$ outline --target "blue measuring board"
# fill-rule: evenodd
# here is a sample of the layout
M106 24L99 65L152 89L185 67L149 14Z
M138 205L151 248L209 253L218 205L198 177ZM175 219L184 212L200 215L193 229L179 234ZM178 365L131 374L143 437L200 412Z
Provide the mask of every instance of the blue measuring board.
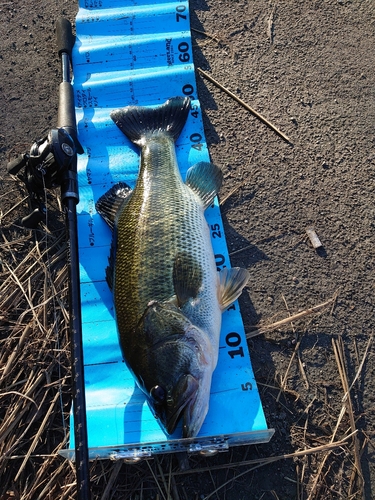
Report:
M122 358L114 316L113 299L105 279L111 240L111 231L95 209L95 203L102 194L121 179L134 188L138 173L139 153L111 120L110 113L113 109L130 105L157 105L176 95L189 96L192 100L190 115L176 145L177 157L183 179L188 168L199 161L210 161L205 139L200 105L197 95L190 30L188 1L144 0L80 0L76 24L76 41L73 53L74 85L78 134L85 153L78 158L78 175L80 202L77 206L82 317L89 453L90 458L129 458L182 450L193 452L209 449L226 449L232 445L267 442L273 434L267 427L249 356L242 320L237 302L223 314L218 366L213 375L209 412L198 436L193 439L180 439L181 423L173 436L166 436L151 412L140 389L136 385ZM230 265L218 200L206 212L218 269ZM60 453L74 460L74 433L71 433L69 448ZM71 415L71 428L75 424Z

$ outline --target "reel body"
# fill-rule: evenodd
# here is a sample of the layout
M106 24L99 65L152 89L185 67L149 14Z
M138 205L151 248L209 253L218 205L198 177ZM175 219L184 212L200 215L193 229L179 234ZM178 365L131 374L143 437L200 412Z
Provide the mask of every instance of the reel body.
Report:
M72 162L77 152L77 148L73 139L64 128L56 128L51 130L47 136L35 142L31 147L29 153L22 154L7 164L7 171L13 175L17 175L20 180L24 182L29 193L32 206L36 206L32 213L22 219L22 224L26 227L31 229L36 228L43 218L46 210L44 203L44 197L45 189L52 189L60 186L64 186L71 176L69 173Z

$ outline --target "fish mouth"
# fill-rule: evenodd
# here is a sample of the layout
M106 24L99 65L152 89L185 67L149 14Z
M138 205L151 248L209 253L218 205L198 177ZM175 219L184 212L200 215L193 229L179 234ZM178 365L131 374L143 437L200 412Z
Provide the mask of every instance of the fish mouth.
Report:
M182 430L182 438L192 438L196 437L200 430L204 420L207 412L202 410L202 411L198 413L196 407L198 396L197 398L197 393L187 404L184 409L184 414Z
M198 381L190 375L188 375L189 391L185 392L183 401L180 400L166 416L165 427L169 435L173 434L176 429L178 423L182 418L182 438L192 438L196 437L200 430L208 410L208 405L207 408L199 406L200 396L200 390Z
M170 435L174 433L176 429L178 423L184 412L185 414L185 410L193 396L189 399L189 400L185 401L184 405L177 407L173 412L168 415L166 423L166 429L168 434ZM183 437L187 437L185 436L183 435ZM184 420L185 422L185 417Z
M206 371L203 375L200 381L199 386L185 406L184 411L182 434L182 438L193 438L197 436L201 429L207 415L209 407L211 380L212 372Z
M185 374L180 379L178 383L169 397L167 397L166 407L164 407L164 411L158 412L158 408L155 408L157 416L159 417L169 435L173 434L183 413L184 415L184 428L185 426L185 414L186 410L194 406L199 385L199 381L190 374Z

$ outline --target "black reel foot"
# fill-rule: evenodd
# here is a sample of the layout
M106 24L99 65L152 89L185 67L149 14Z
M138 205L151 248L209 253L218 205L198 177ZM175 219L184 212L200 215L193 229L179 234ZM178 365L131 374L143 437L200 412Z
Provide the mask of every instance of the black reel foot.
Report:
M46 211L45 207L39 207L35 209L31 213L23 218L22 218L21 222L24 227L30 229L36 229L39 223L44 220L46 215Z

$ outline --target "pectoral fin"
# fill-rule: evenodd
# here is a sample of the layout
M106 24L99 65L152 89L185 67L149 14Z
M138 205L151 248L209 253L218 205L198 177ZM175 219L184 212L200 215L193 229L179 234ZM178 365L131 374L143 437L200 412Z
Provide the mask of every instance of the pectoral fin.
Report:
M245 269L236 267L234 268L225 268L220 271L219 276L219 300L221 309L224 310L228 308L235 300L237 300L248 281L250 276L249 272Z
M206 209L212 202L214 198L218 193L222 184L223 176L221 169L212 163L206 162L199 162L188 169L186 176L186 183L201 199Z
M178 306L181 307L190 299L196 297L202 284L203 276L201 267L197 261L192 256L187 253L181 252L175 258L173 269L173 284L177 299Z

